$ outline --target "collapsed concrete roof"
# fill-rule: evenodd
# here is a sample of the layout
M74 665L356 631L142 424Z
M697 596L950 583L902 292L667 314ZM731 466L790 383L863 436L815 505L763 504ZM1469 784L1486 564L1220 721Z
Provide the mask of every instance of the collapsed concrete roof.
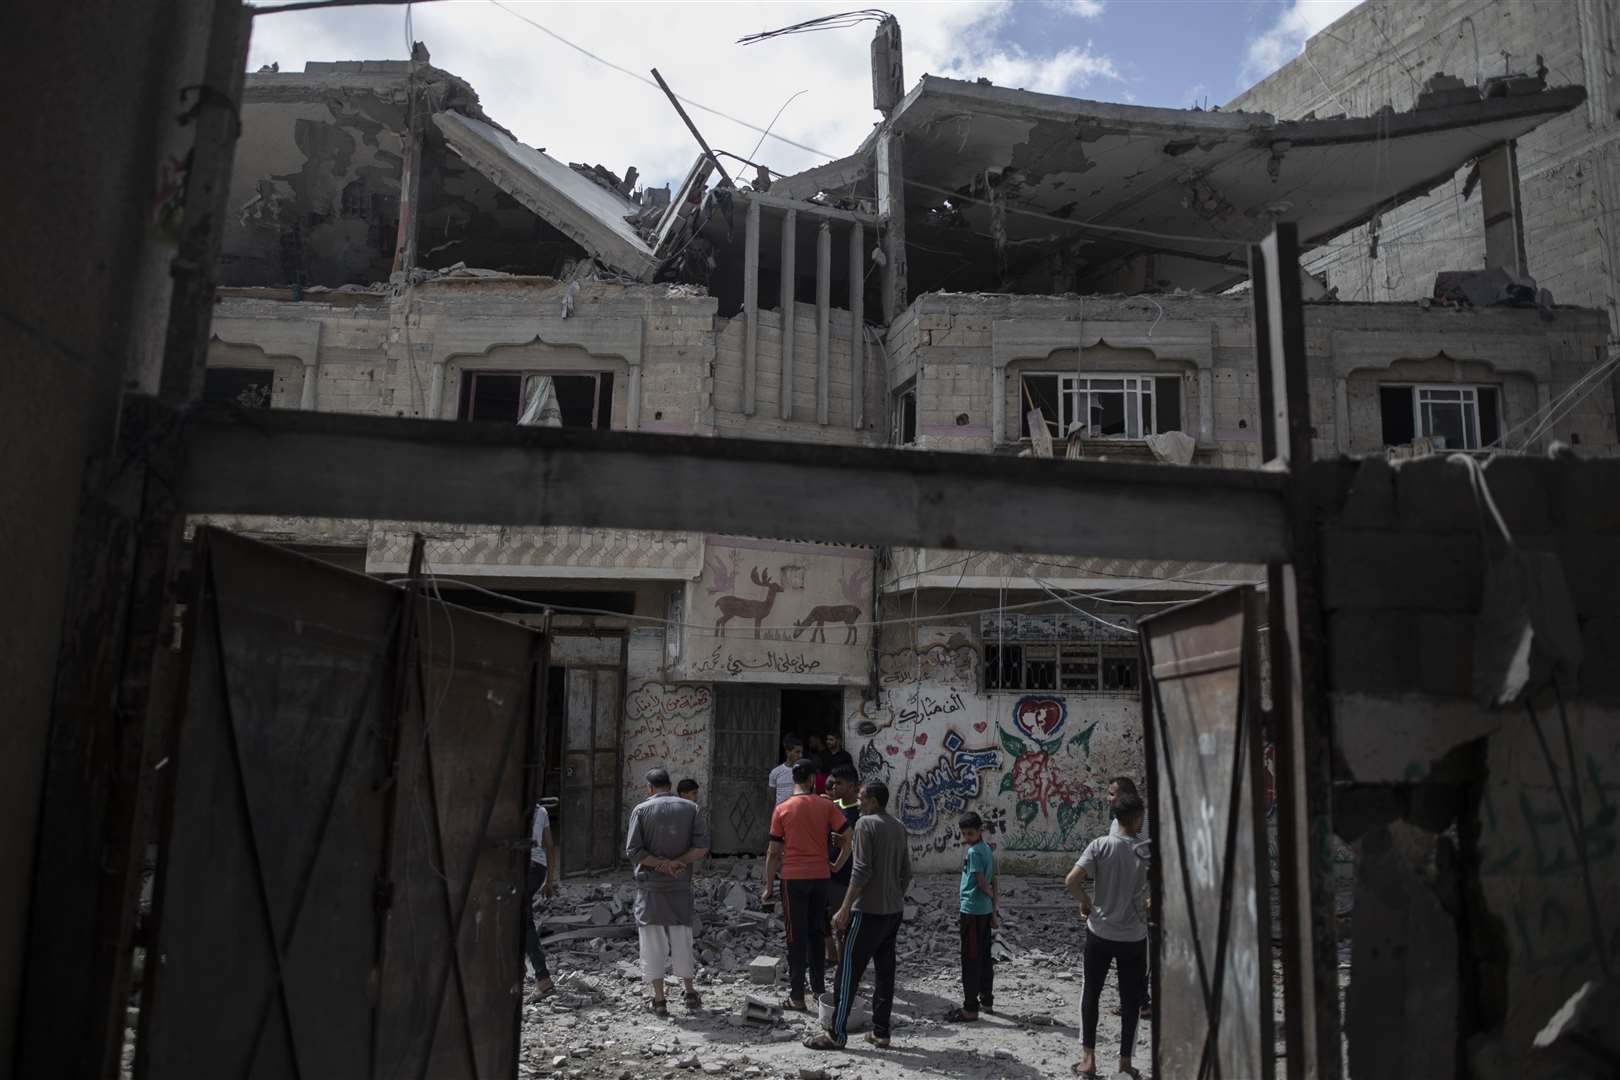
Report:
M1125 262L1151 253L1153 269L1140 286L1208 290L1224 288L1246 277L1246 248L1279 220L1294 220L1307 247L1322 242L1446 181L1465 163L1584 101L1580 86L1545 90L1520 80L1508 96L1446 95L1447 104L1367 117L1277 122L1270 114L1163 109L1089 101L926 76L893 111L892 127L903 135L907 242L911 255L911 291L1006 289L1022 275L1065 263L1067 288L1082 292L1119 287ZM875 179L856 154L780 182L775 189L803 197L816 190L872 196Z
M641 210L638 204L598 184L566 164L524 144L489 123L454 112L436 112L432 119L452 149L487 179L576 242L600 262L639 278L650 279L658 263L653 251L625 219Z

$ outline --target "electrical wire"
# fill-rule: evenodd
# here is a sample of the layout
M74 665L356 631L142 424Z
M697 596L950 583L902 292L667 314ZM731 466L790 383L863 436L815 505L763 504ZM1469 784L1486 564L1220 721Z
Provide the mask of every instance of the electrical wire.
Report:
M745 45L755 44L782 36L831 29L848 28L868 22L881 22L892 17L889 13L880 9L860 9L811 19L782 28L743 36L735 43Z
M654 81L632 70L605 58L576 43L507 6L499 0L487 0L493 5L575 51L600 64L663 92ZM800 150L831 160L836 156L771 132L767 129L707 105L679 95L674 96L689 107L723 119Z

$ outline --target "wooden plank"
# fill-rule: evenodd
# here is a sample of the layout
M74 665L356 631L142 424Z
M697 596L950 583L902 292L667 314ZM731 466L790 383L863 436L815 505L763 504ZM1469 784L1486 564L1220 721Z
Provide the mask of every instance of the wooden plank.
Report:
M243 411L213 407L196 410L185 429L190 464L181 483L182 504L189 513L245 513L524 525L554 524L703 531L791 539L1129 558L1261 563L1286 559L1291 551L1283 501L1286 478L1267 471L1090 461L1071 462L563 428L558 429L280 410Z
M746 415L753 415L756 408L756 387L758 336L758 299L760 211L758 203L750 203L746 215L743 294L744 334L744 369L743 410Z
M820 224L817 236L817 284L816 288L817 324L817 422L822 425L829 423L830 335L831 252L831 232L829 224L825 221Z
M858 430L864 428L865 418L864 399L865 377L865 333L864 320L865 258L864 227L857 223L850 229L849 252L849 308L851 315L851 353L852 361L850 381L852 388L852 427Z
M791 386L794 375L796 284L796 249L797 211L789 209L783 218L779 264L780 287L781 371L781 384ZM792 393L780 393L780 416L784 421L792 418Z

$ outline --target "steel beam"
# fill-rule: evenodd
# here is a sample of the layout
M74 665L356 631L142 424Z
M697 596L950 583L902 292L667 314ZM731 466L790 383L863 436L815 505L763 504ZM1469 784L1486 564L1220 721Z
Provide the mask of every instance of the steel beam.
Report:
M833 542L1145 559L1274 563L1291 555L1284 476L1256 470L1019 458L349 415L208 407L190 416L185 432L188 460L179 495L186 512L366 518L521 526L566 525L712 532Z

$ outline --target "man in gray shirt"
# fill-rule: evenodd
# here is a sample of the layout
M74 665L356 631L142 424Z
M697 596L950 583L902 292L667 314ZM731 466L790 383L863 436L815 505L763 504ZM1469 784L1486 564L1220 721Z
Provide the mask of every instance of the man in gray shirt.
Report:
M830 1030L806 1041L807 1048L825 1050L841 1049L846 1044L848 1016L868 961L874 965L873 1030L865 1038L879 1048L889 1047L895 980L895 942L903 916L904 899L913 878L908 836L903 825L886 811L890 795L887 785L871 780L859 790L861 816L853 829L853 865L849 885L840 907L832 919L833 928L846 934L835 981L834 1019Z
M702 1002L694 987L692 865L706 856L710 841L707 825L696 804L673 794L668 770L656 767L645 774L650 796L632 810L625 850L638 888L634 908L638 930L643 978L652 988L651 1010L659 1016L667 1015L664 974L669 970L685 981L684 1005L695 1010Z

